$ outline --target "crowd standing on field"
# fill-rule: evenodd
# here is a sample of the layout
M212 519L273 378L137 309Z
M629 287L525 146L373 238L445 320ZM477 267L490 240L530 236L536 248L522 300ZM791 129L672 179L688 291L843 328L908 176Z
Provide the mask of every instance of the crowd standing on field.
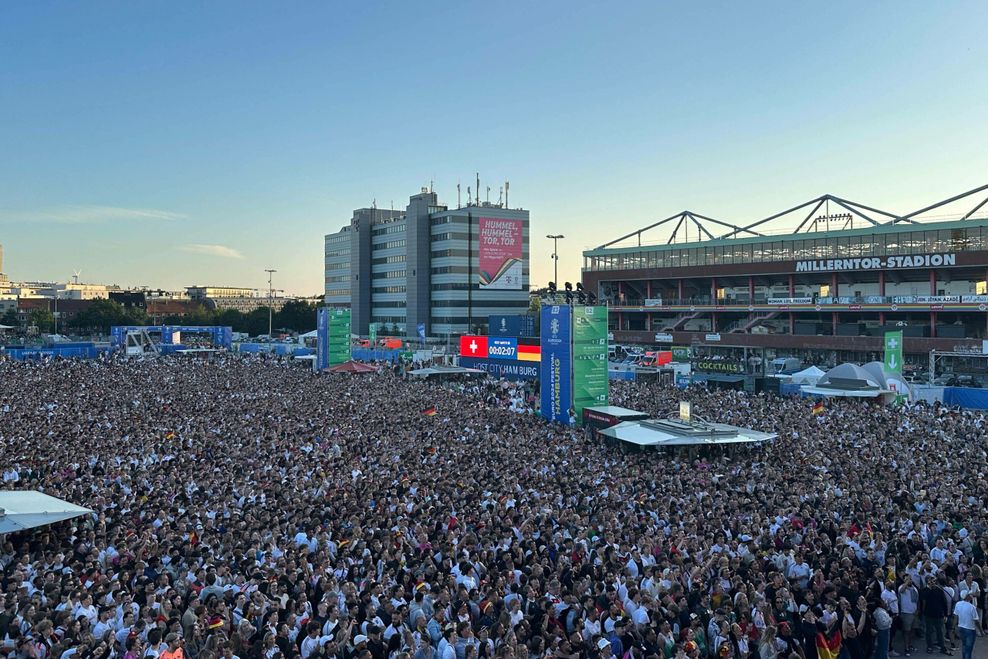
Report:
M768 445L706 455L623 450L585 432L548 424L535 414L530 389L493 381L448 385L410 381L386 368L369 375L317 375L289 364L223 357L208 363L161 359L144 362L107 361L28 363L0 362L0 467L4 489L37 489L93 510L90 516L0 538L0 656L9 659L477 659L484 658L867 659L962 647L966 659L983 629L988 545L985 417L939 407L878 407L857 401L829 403L821 415L797 399L614 382L611 403L666 416L688 397L695 416L779 433Z

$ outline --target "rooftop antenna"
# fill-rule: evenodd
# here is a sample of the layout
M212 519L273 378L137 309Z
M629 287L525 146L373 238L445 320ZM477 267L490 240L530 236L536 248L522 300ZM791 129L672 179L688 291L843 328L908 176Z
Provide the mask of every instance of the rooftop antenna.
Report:
M374 198L372 202L372 209L376 209L377 208L376 203L376 198Z
M457 186L457 209L461 208L461 185L458 181L456 188Z
M486 186L486 202L489 206L490 200L490 190L491 190L490 186Z
M500 188L499 186L499 190L498 207L502 207L504 189L502 185Z
M475 190L476 194L476 205L478 206L480 205L479 192L480 185L479 172L477 172L476 175L476 186Z
M504 191L504 207L507 208L509 207L508 204L509 181L505 180Z
M472 200L473 202L471 187L469 186L467 187L468 199L468 204L472 204Z
M430 183L429 190L430 194L434 192L433 191L434 178L432 179L430 179Z

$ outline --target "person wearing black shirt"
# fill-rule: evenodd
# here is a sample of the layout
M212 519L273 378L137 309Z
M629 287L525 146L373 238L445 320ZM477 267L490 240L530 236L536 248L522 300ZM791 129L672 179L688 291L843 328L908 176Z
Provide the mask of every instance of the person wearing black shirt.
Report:
M939 645L941 652L950 655L945 643L944 626L946 617L948 613L946 595L939 583L928 579L920 594L925 624L927 652L932 654L934 641Z

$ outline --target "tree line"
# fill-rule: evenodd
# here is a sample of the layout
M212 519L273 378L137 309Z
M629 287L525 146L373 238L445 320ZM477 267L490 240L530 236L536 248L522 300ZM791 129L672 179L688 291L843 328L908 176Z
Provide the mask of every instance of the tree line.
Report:
M211 310L201 306L193 307L184 315L147 314L144 309L136 307L127 308L115 301L100 298L70 319L58 323L58 333L83 334L109 334L111 326L120 325L169 325L230 326L234 332L244 332L251 336L268 334L269 308L263 307L244 313L234 309L219 309ZM272 324L274 331L283 330L302 333L315 330L318 305L315 301L299 300L290 300L273 313ZM37 327L40 333L50 333L56 328L51 311L46 309L32 309L27 316L27 325ZM17 312L11 309L0 318L0 325L21 326Z

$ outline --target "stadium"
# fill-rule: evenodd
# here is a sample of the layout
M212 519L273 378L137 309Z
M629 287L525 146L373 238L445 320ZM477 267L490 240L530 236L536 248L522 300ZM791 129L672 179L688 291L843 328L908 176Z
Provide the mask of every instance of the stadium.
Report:
M583 288L610 305L610 330L616 343L728 346L763 350L813 361L869 361L881 351L884 332L902 330L907 362L926 365L931 351L981 353L982 341L988 334L988 184L902 215L827 194L750 223L729 222L686 210L584 252Z

